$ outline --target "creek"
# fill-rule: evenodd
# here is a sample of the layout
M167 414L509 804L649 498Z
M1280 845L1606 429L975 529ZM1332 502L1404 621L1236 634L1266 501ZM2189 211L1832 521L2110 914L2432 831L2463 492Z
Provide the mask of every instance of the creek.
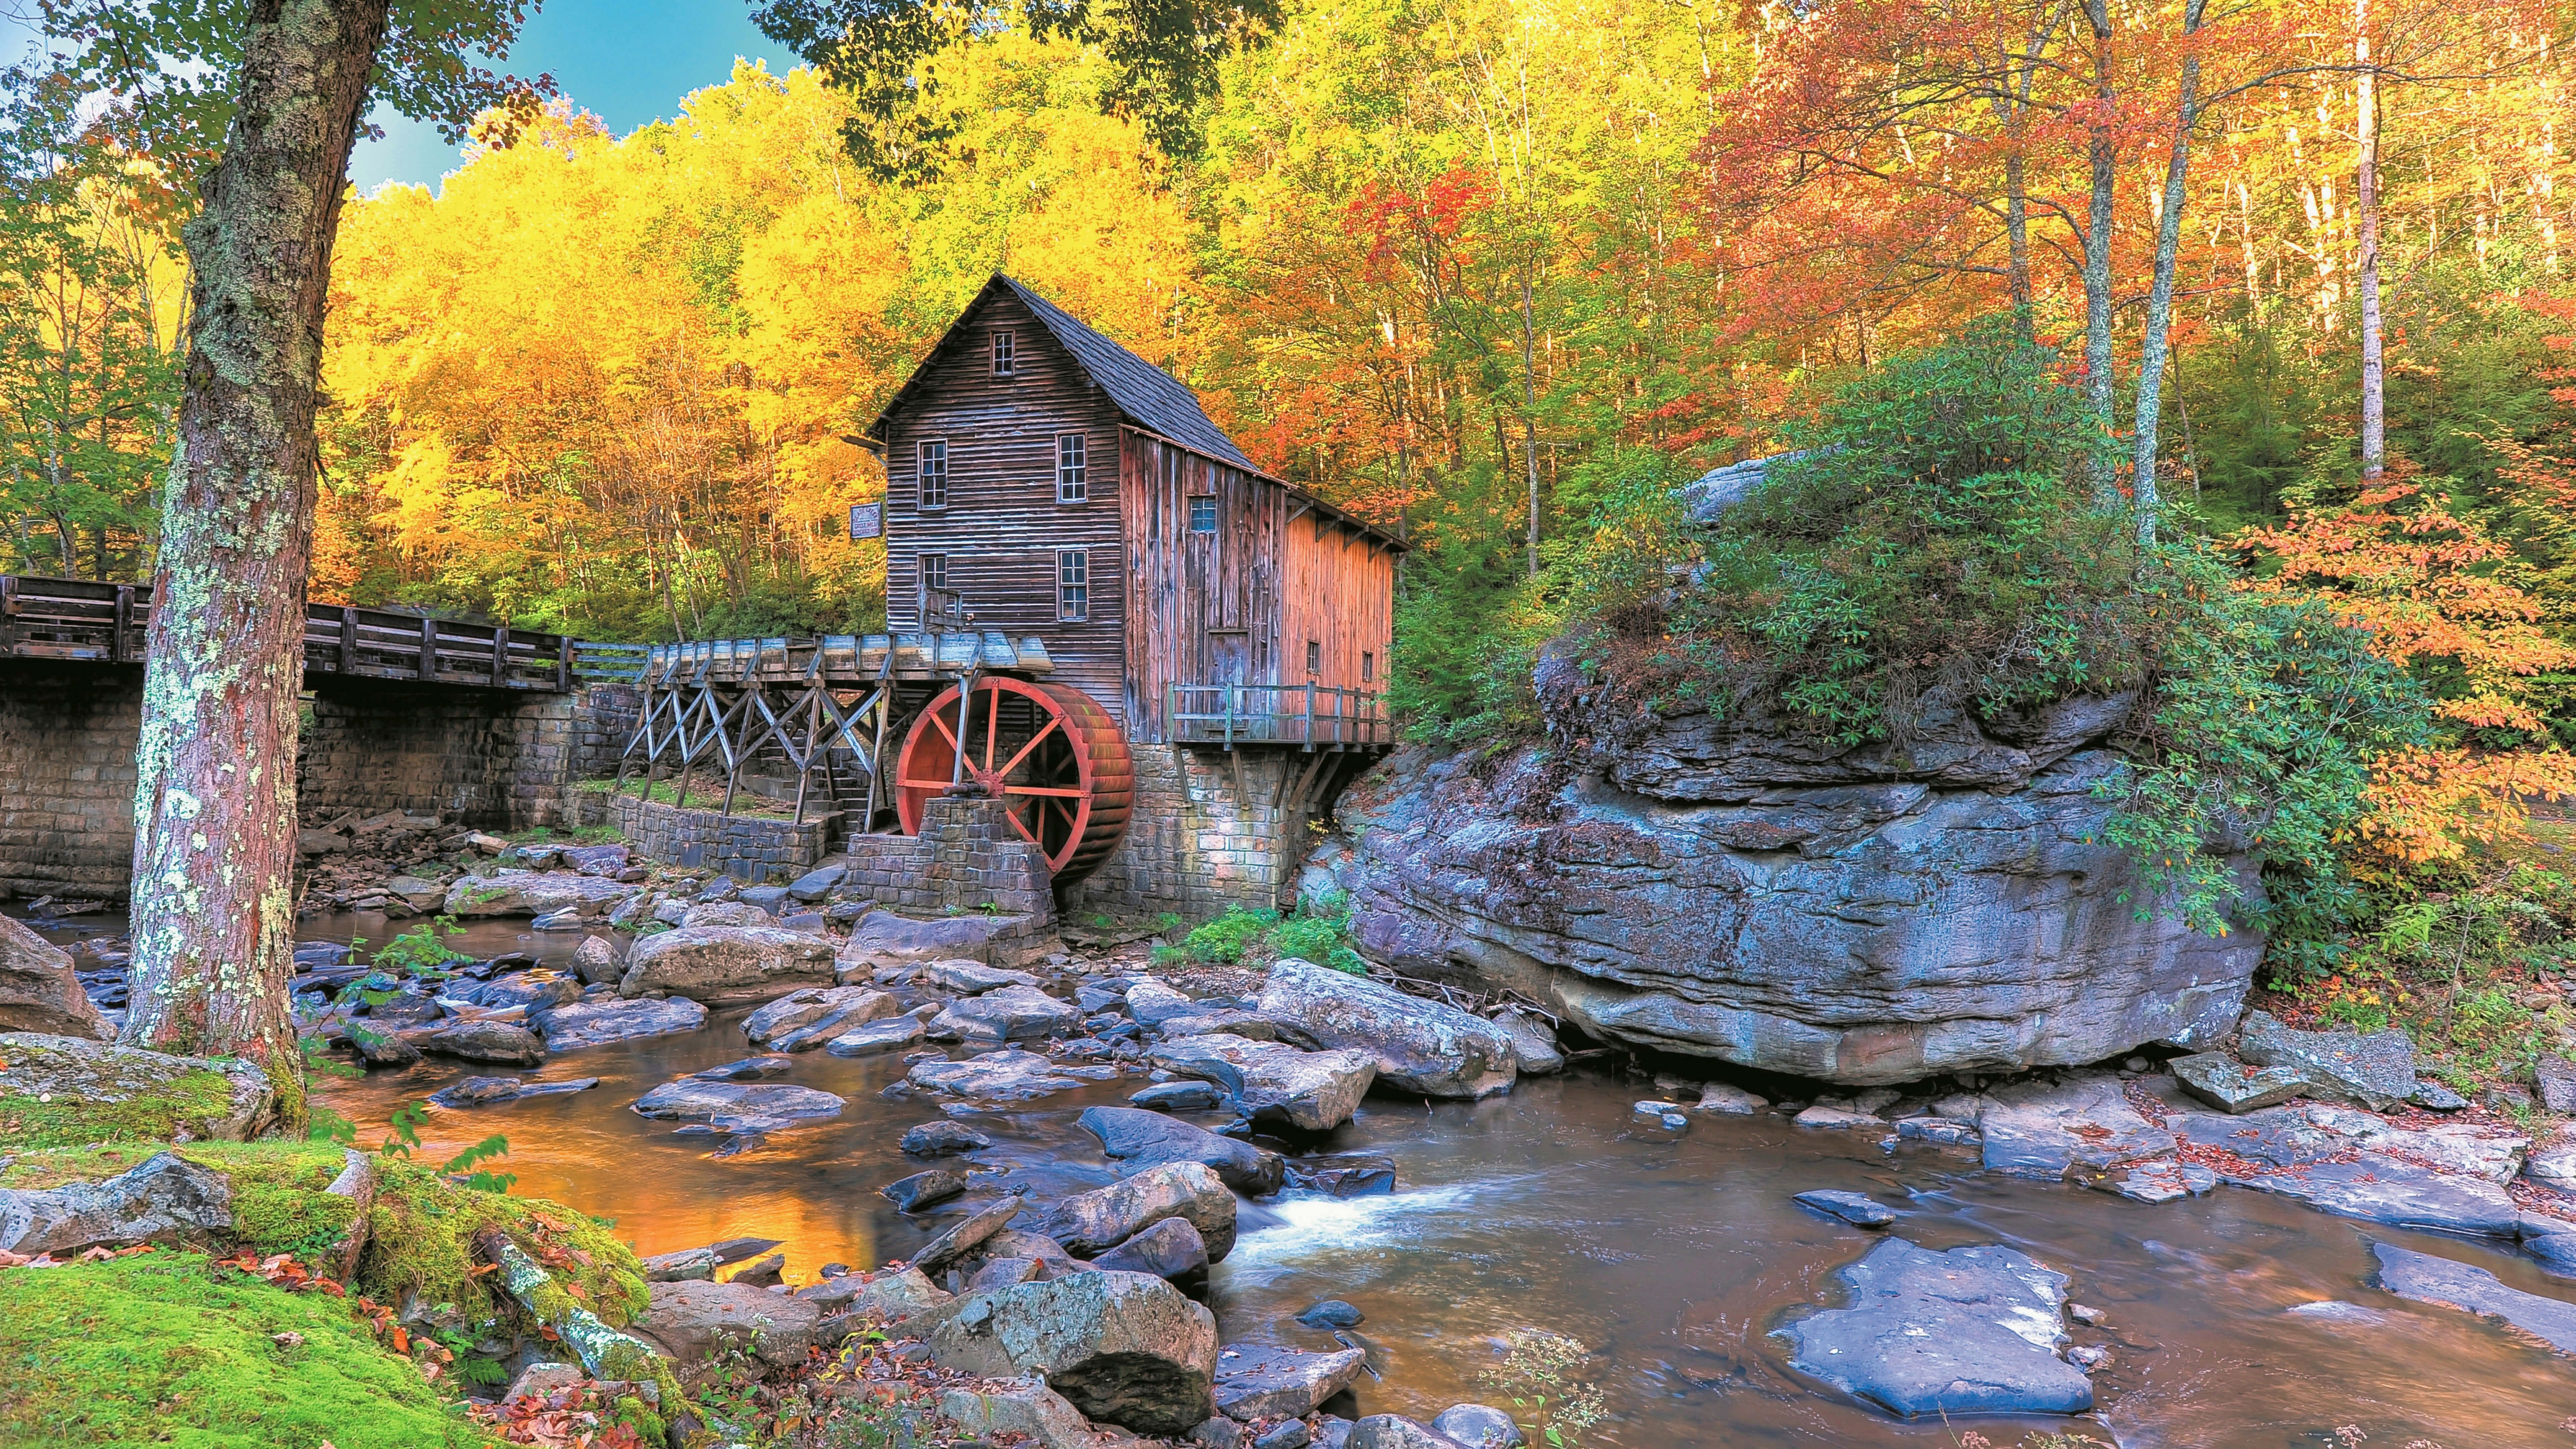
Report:
M2444 1237L2359 1224L2241 1189L2154 1207L2079 1188L1984 1173L1973 1152L1909 1142L1889 1152L1875 1132L1803 1131L1774 1113L1742 1119L1701 1114L1678 1140L1632 1130L1630 1103L1655 1092L1641 1077L1580 1069L1477 1104L1376 1096L1320 1150L1383 1154L1398 1163L1397 1193L1343 1200L1293 1193L1244 1208L1242 1241L1213 1274L1207 1297L1226 1341L1334 1347L1292 1316L1324 1297L1357 1304L1381 1379L1359 1384L1361 1409L1428 1417L1456 1401L1497 1399L1479 1380L1501 1332L1535 1326L1574 1336L1599 1352L1585 1373L1603 1392L1609 1416L1581 1439L1590 1446L1958 1445L1969 1428L2006 1447L2031 1430L2084 1432L2127 1448L2274 1449L2332 1444L2341 1425L2388 1449L2428 1440L2450 1449L2564 1449L2576 1435L2576 1366L2486 1320L2395 1298L2374 1286L2373 1239L2478 1264L2522 1290L2576 1301L2576 1287L2520 1257ZM517 1188L610 1219L645 1254L748 1236L782 1239L797 1282L834 1260L864 1269L919 1249L955 1212L907 1220L876 1189L924 1166L896 1148L903 1129L942 1114L936 1100L884 1101L902 1062L802 1054L786 1080L844 1096L844 1115L726 1160L627 1107L660 1081L750 1055L738 1025L748 1006L716 1012L701 1032L569 1052L534 1075L602 1078L597 1089L471 1111L433 1111L424 1156L506 1134ZM1900 1210L1894 1232L1932 1249L2001 1242L2073 1277L2072 1301L2102 1310L2107 1326L2075 1333L2111 1353L2095 1379L2101 1411L2088 1419L1900 1423L1791 1370L1774 1328L1805 1305L1839 1306L1833 1270L1863 1254L1875 1236L1806 1211L1790 1198L1813 1187L1861 1190ZM973 1158L979 1190L1027 1184L1038 1201L1115 1180L1076 1114L1141 1087L1133 1077L1009 1108L952 1112L996 1141ZM377 1140L393 1110L483 1069L434 1058L408 1072L316 1080L316 1098ZM567 958L580 936L527 934L516 922L477 922L454 939L460 950ZM302 922L301 940L389 939L400 926L354 915ZM115 928L94 917L73 935Z

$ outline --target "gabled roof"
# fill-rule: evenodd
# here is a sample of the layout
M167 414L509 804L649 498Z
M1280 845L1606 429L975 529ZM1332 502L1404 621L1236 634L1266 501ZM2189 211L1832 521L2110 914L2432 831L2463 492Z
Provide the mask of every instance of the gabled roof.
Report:
M900 411L931 368L979 311L997 294L1006 291L1020 301L1132 424L1247 472L1261 472L1207 415L1193 392L1166 372L1070 315L1016 280L997 272L962 312L868 430L868 436L882 440L888 418Z

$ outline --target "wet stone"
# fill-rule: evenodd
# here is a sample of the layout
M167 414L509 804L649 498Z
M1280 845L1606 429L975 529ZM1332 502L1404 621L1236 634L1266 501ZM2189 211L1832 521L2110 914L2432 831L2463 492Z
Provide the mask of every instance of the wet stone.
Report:
M1329 1299L1315 1303L1297 1315L1297 1321L1309 1327L1318 1328L1356 1328L1366 1320L1363 1311L1346 1301Z
M552 1050L559 1052L594 1047L614 1042L680 1034L697 1030L705 1024L708 1009L698 1002L679 996L661 1000L613 999L586 999L547 1010L535 1020Z
M1794 1195L1797 1202L1854 1226L1868 1228L1884 1227L1893 1222L1897 1216L1894 1210L1863 1194L1839 1190L1811 1190Z
M915 1212L961 1196L968 1188L968 1180L962 1173L946 1169L931 1169L893 1182L880 1189L880 1193L904 1212Z
M2121 1196L2148 1203L2160 1203L2208 1193L2218 1185L2218 1175L2209 1168L2171 1158L2159 1158L2127 1165L2110 1183L2110 1189Z
M901 1151L914 1156L933 1157L952 1155L989 1148L994 1144L988 1136L962 1123L942 1120L920 1124L906 1131L900 1141Z
M738 1060L691 1074L694 1079L710 1081L750 1081L785 1075L793 1068L793 1059L783 1054L768 1054Z
M2091 1408L2094 1394L2086 1375L2057 1356L2065 1337L2061 1317L2067 1279L2014 1249L1997 1246L1963 1247L1935 1254L1903 1239L1887 1239L1833 1276L1848 1290L1850 1306L1818 1312L1781 1330L1797 1347L1791 1366L1902 1416L1975 1413L2081 1413Z
M433 1105L453 1109L470 1109L538 1097L575 1093L596 1087L601 1079L595 1077L542 1082L506 1077L478 1076L468 1078L431 1095L429 1100Z
M841 1057L869 1056L904 1050L925 1040L926 1034L923 1024L916 1016L902 1015L881 1018L832 1038L823 1048L828 1054Z
M1509 1415L1498 1409L1478 1404L1458 1404L1433 1418L1432 1427L1467 1449L1518 1449L1525 1441L1518 1426Z
M1207 1111L1222 1107L1226 1095L1214 1084L1194 1079L1155 1084L1132 1094L1129 1100L1137 1108L1161 1112Z
M2576 1305L2507 1287L2484 1268L2375 1242L2381 1287L2402 1298L2500 1319L2565 1353L2576 1354Z

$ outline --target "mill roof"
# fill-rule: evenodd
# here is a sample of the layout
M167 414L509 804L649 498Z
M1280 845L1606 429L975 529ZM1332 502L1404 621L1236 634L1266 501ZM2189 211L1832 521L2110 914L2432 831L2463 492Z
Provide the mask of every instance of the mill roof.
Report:
M1208 416L1193 391L1155 365L1066 312L1020 281L997 272L962 312L868 430L869 436L882 439L889 418L901 411L928 372L970 322L996 296L1005 292L1020 301L1132 424L1247 472L1262 472Z

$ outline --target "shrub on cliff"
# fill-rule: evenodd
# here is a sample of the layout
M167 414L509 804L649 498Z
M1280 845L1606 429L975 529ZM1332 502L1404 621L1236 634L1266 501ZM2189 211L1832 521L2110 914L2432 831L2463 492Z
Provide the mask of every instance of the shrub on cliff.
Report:
M1785 432L1798 452L1703 531L1677 525L1680 501L1649 476L1607 493L1591 539L1564 549L1552 586L1563 626L1556 645L1584 673L1585 729L1615 731L1619 720L1686 708L1852 744L1904 740L1928 704L1956 705L1985 720L2078 695L2139 697L2124 733L2133 764L2105 788L2119 804L2108 831L2142 866L2141 910L2168 910L2213 933L2247 920L2308 934L2334 929L2358 904L2337 848L2362 814L2373 760L2423 738L2427 704L2403 670L2370 652L2369 635L2312 598L2242 590L2222 558L2192 541L2138 551L2124 512L2096 510L2083 478L2107 447L2057 354L1982 323L1953 343L1891 358ZM2265 900L2246 903L2230 858L2250 850L2264 865Z

